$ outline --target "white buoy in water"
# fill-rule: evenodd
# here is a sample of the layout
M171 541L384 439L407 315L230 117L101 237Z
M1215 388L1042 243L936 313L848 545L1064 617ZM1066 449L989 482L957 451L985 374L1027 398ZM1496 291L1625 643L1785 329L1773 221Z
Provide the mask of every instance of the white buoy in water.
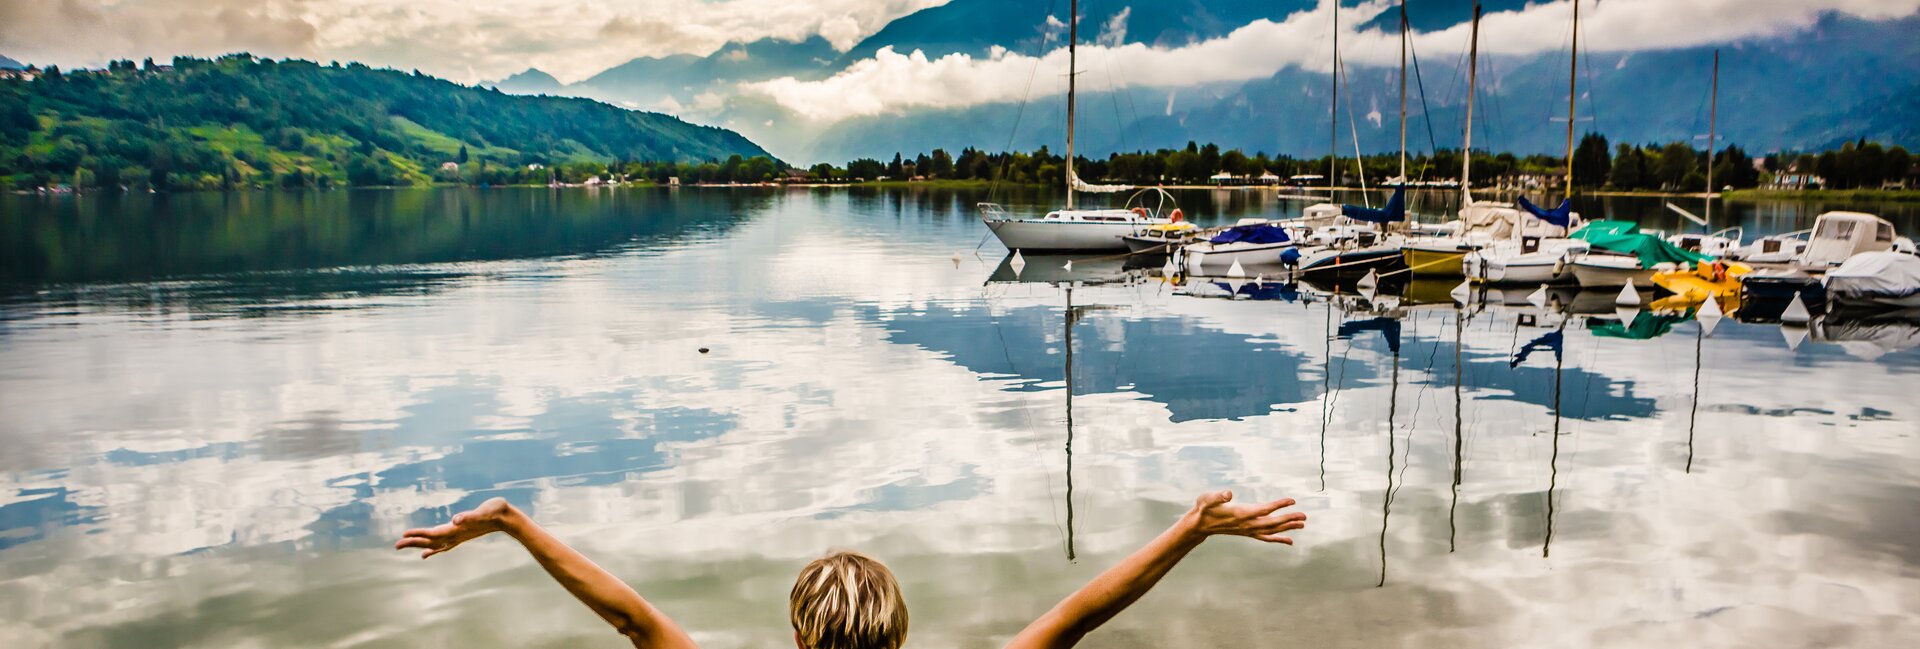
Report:
M1812 320L1812 315L1804 302L1801 294L1796 292L1792 300L1780 316L1780 320L1784 323L1800 325L1804 325Z
M1368 273L1356 283L1356 288L1362 290L1371 290L1377 287L1379 279L1376 269L1369 269Z
M1545 308L1547 304L1548 294L1546 284L1541 284L1537 290L1528 295L1527 300L1532 305L1537 308Z
M1809 337L1810 331L1805 325L1783 324L1780 328L1790 350L1797 350L1797 347Z
M1173 261L1171 255L1165 262L1161 270L1163 278L1171 278L1177 273L1177 269Z
M1022 272L1026 265L1024 258L1020 251L1015 249L1012 260L1008 263L1017 278Z
M1468 305L1472 294L1472 283L1469 281L1464 281L1456 286L1449 294L1452 299L1457 303L1463 306Z
M1622 288L1620 294L1616 297L1615 304L1618 307L1633 307L1637 309L1642 303L1641 297L1635 288L1630 278Z
M963 254L957 250L951 258L957 268L961 264L963 260Z
M1724 315L1717 298L1709 298L1703 304L1696 315L1704 336L1711 336L1717 325Z
M1242 278L1246 277L1245 271L1238 259L1236 258L1230 267L1227 273L1227 276L1233 278Z
M1641 311L1636 307L1628 306L1616 306L1614 313L1623 326L1631 326Z
M1073 262L1070 258L1063 266L1063 270L1067 272L1072 272L1072 266Z

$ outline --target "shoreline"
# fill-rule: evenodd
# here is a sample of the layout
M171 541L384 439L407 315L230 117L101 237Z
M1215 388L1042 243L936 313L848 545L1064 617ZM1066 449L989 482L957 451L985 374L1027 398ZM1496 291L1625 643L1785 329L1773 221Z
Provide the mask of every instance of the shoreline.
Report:
M920 189L975 190L999 187L1029 189L1049 189L1051 184L942 179L938 180L910 181L724 183L668 185L650 182L636 182L614 185L593 185L571 184L555 186L543 184L475 185L447 184L303 188L255 187L182 191L107 190L52 192L17 189L5 193L10 195L52 197L67 196L265 192L443 189L660 189L692 188L707 189ZM1790 201L1842 201L1903 203L1920 202L1920 189L1783 190L1745 189L1727 191L1713 195L1723 201L1757 202L1767 200ZM1166 184L1133 186L1138 190L1155 189L1182 191L1245 191L1287 194L1325 192L1329 188L1262 185L1216 186L1212 185ZM1580 192L1576 196L1603 197L1706 199L1706 193L1593 190ZM1362 187L1334 187L1335 192L1382 191L1380 186ZM1516 192L1509 190L1483 189L1478 191L1490 197ZM1431 187L1414 190L1452 192L1459 188Z

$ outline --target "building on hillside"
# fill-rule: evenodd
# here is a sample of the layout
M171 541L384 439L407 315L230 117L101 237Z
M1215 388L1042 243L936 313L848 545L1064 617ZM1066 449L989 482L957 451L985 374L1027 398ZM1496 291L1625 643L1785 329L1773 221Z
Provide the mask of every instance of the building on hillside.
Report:
M31 81L39 76L36 68L29 67L21 69L0 69L0 80L14 80Z
M1791 169L1775 174L1766 188L1776 190L1805 190L1811 188L1824 186L1824 179L1811 173Z
M450 161L442 164L440 167L443 171L455 172L459 172L459 163Z

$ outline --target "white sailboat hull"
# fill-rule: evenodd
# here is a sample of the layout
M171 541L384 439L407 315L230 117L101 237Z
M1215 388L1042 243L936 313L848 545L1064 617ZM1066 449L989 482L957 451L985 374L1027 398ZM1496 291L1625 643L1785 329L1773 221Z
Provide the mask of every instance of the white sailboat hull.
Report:
M1128 251L1127 243L1121 238L1144 226L1167 222L1163 220L1143 220L1131 222L1106 222L1031 219L1019 220L987 221L986 225L1008 249L1030 251Z
M1652 276L1655 271L1651 269L1641 268L1637 257L1590 256L1572 263L1572 271L1578 284L1583 287L1621 287L1631 282L1635 287L1653 287Z

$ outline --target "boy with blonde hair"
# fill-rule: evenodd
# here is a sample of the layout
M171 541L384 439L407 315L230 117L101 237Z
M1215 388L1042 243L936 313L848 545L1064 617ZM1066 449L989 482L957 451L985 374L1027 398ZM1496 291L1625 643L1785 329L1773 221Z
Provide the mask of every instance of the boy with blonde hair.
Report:
M1295 502L1288 498L1260 504L1233 504L1230 490L1201 494L1190 511L1153 541L1094 579L1023 630L1006 646L1010 649L1069 648L1146 593L1187 554L1212 535L1237 535L1272 543L1293 544L1287 532L1305 527L1305 513L1278 513ZM406 531L395 549L423 548L422 559L444 552L470 540L495 532L504 532L522 544L553 578L638 647L696 647L689 635L624 583L554 537L503 499L494 498L438 527ZM789 596L790 617L798 649L898 649L905 641L909 624L906 606L895 576L882 563L856 552L836 552L809 563L801 572Z

